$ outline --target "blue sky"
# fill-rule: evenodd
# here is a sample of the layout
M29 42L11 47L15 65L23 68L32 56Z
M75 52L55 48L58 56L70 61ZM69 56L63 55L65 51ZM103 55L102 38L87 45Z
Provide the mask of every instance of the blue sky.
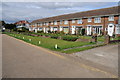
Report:
M3 2L2 5L2 20L6 21L8 23L13 23L20 20L28 20L30 22L34 20L42 18L47 17L55 16L65 14L78 12L90 10L104 8L109 7L116 6L119 4L116 2Z

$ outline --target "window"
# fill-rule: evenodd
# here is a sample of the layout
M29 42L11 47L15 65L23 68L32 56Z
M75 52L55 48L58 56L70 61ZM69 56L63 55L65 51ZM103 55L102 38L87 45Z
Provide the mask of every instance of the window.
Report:
M116 28L116 34L120 34L120 26L117 25Z
M54 21L54 25L57 25L57 21Z
M37 23L34 25L37 26Z
M97 17L95 18L94 19L94 23L101 23L101 17Z
M45 21L43 24L46 25Z
M46 25L48 26L49 24L47 21Z
M88 18L88 22L92 22L92 18Z
M42 26L42 23L40 23L40 26Z
M110 21L114 21L114 16L109 16L108 20Z
M64 24L68 24L68 20L66 20L65 19Z
M53 25L53 22L51 22L51 25Z
M72 20L72 23L75 23L75 20Z
M62 24L62 20L61 19L60 24Z
M79 19L78 22L78 24L82 24L82 19Z
M39 26L39 23L36 24Z

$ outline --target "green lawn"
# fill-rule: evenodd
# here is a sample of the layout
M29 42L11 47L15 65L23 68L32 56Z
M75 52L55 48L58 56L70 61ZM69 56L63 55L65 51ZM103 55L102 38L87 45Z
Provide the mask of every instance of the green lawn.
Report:
M53 50L60 51L62 51L64 49L75 47L86 45L91 45L95 43L85 42L74 42L68 41L57 39L48 38L38 37L29 36L21 34L15 34L11 33L9 34L8 32L8 36L9 35L19 39L23 40L32 44L46 48ZM55 44L57 44L59 48L57 49L54 48ZM42 44L39 44L39 40L41 43ZM28 40L31 39L31 41ZM23 38L24 36L24 40Z

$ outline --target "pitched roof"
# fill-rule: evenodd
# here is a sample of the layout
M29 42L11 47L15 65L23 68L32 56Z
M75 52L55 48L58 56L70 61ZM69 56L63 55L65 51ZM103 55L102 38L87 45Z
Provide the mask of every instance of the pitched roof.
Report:
M107 15L118 14L118 6L114 6L114 7L105 8L93 10L80 12L69 14L62 15L56 16L45 18L40 19L32 21L31 23L44 22L56 21L63 20L67 20L75 18L80 18L87 17L94 16Z
M24 20L16 22L13 24L19 24L28 23L29 25L29 22Z

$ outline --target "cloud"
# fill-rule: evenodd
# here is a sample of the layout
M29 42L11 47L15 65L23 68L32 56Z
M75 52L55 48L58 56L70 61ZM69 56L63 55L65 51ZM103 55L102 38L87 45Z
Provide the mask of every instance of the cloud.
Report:
M117 5L117 2L98 2L100 3L94 2L3 2L2 7L2 19L6 21L7 22L15 22L21 20L26 20L30 21L41 18L53 16L65 14L77 12L89 10L102 8L107 7L109 7Z

